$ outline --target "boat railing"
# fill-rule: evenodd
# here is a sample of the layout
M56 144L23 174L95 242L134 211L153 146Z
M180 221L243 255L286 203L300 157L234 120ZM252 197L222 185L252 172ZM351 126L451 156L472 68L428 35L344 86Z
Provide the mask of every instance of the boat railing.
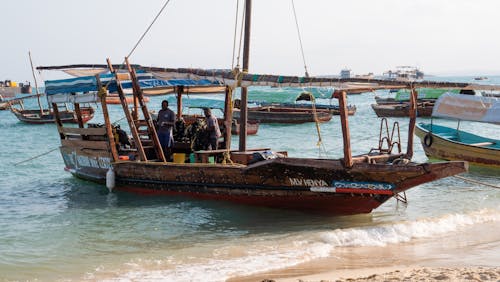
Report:
M397 154L401 153L402 149L401 148L400 127L398 122L394 122L390 133L388 123L388 121L386 118L382 118L381 120L379 134L379 140L377 148L372 148L369 153L377 152L382 153L391 154L395 146L397 147Z

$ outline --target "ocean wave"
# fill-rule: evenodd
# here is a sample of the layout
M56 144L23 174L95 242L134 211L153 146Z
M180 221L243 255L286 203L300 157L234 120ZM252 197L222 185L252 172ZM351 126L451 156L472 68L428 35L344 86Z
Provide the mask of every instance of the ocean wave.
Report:
M320 236L325 243L330 244L335 247L360 246L384 246L388 244L404 243L419 238L429 238L456 231L464 227L489 222L500 221L500 215L497 210L485 209L465 214L449 214L436 218L430 218L373 227L361 228L338 229L333 231L323 232Z
M250 275L263 272L289 267L316 259L331 256L336 248L348 247L381 246L408 242L414 239L438 237L447 234L478 224L490 222L500 222L500 215L497 210L484 209L479 211L463 214L450 214L435 218L429 218L412 221L375 226L340 229L316 232L311 231L303 232L285 237L254 238L237 246L219 246L212 252L210 257L194 258L182 261L176 261L169 257L168 269L152 270L141 269L141 263L134 263L133 270L122 273L115 278L107 279L107 281L128 281L132 280L151 281L223 281L231 277Z

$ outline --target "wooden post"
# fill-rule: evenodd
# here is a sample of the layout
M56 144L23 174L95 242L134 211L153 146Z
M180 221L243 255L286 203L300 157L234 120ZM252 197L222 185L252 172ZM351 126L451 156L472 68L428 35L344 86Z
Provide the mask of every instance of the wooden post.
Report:
M231 90L229 86L226 86L225 93L224 115L224 119L225 127L226 129L224 138L225 146L226 149L229 150L231 149L231 139L232 117L232 88Z
M148 134L152 140L155 150L158 159L159 159L163 162L167 161L165 157L154 125L149 112L145 103L141 88L135 72L131 67L129 63L127 56L125 60L128 70L131 76L133 87L133 94L137 99L141 107L143 114L145 120L147 125L148 130ZM142 149L142 142L141 147Z
M176 86L177 98L177 120L181 120L182 116L182 105L183 107L182 100L182 95L184 91L184 87L182 86Z
M64 133L63 132L63 126L58 109L58 107L56 103L52 103L53 110L53 114L55 118L55 122L57 126L59 134L61 139L65 139L66 137Z
M147 161L146 155L143 147L134 121L127 104L124 92L117 72L114 70L109 58L107 60L108 66L111 72L115 74L115 77L117 86L117 90L121 103L123 110L128 122L130 130L132 134L134 141L136 147L139 154L140 160Z
M410 117L408 133L408 138L407 149L406 158L411 160L413 155L413 143L416 120L417 112L416 114L417 106L417 92L413 85L411 85L410 105L409 116Z
M80 107L79 103L74 103L75 112L77 117L77 120L79 128L83 128L84 126L84 125L83 121Z
M106 129L106 131L113 161L114 162L118 161L119 157L113 132L112 126L110 121L109 114L106 102L106 92L100 92L102 91L106 91L103 88L98 74L97 73L96 78L99 93L102 94L98 97L100 98Z
M239 145L239 151L246 151L247 124L248 118L247 104L248 102L248 90L246 86L243 86L241 92L240 122ZM243 58L243 62L242 73L248 73L249 65L250 36L251 30L251 8L252 0L246 0L245 5L245 28L244 41Z
M345 91L341 91L339 98L338 96L339 102L339 107L341 122L343 136L344 158L344 165L349 168L353 166L353 162L352 158L350 140L350 132L348 122L348 110L346 100L346 95L347 95Z

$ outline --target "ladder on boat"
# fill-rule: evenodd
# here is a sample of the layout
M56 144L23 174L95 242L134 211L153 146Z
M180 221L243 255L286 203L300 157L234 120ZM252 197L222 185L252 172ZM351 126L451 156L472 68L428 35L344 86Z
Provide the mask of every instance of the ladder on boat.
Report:
M372 148L369 152L377 151L380 153L384 153L391 154L396 145L399 153L403 152L402 151L401 145L400 130L399 123L394 121L392 128L391 133L389 133L389 129L388 122L386 118L382 118L380 126L378 148Z
M123 110L127 119L137 152L141 161L159 160L165 162L166 160L154 125L144 100L143 94L138 81L135 71L131 67L128 61L128 57L124 59L132 82L134 99L134 111L131 112L125 97L119 74L113 67L109 59L107 60L110 71L115 75L117 86L117 90ZM140 106L142 113L143 119L139 119L138 107Z

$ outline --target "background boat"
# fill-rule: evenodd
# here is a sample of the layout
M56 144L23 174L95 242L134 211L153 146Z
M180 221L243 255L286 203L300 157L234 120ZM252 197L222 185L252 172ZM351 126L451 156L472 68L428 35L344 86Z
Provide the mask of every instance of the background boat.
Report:
M315 122L316 120L315 116L312 109L298 108L291 108L272 106L264 106L260 107L248 107L248 118L252 120L257 120L261 123L282 123L297 124L309 122ZM325 122L330 121L332 117L332 113L328 110L322 109L316 109L317 120L320 122ZM233 113L234 118L239 119L240 117L240 113L239 109L235 109Z
M19 109L15 107L10 107L11 111L16 117L19 121L32 124L38 124L55 123L54 111L45 109L41 112L40 110L31 110ZM79 123L78 119L74 110L66 109L58 111L63 123ZM91 107L81 107L80 110L82 114L82 122L85 123L92 119L94 116L94 109Z
M448 160L465 160L475 165L489 166L500 170L500 141L497 134L486 137L480 136L460 129L460 120L473 121L479 126L483 126L489 123L500 124L500 100L494 98L477 96L444 94L437 101L432 116L437 117L455 120L457 124L454 128L441 125L437 125L438 121L434 121L430 123L419 123L416 129L416 134L420 139L426 155L436 158Z
M407 103L383 104L372 104L371 106L374 111L378 117L408 117L410 112L410 104L406 102ZM434 103L432 102L419 102L417 105L417 117L429 117L431 116Z

